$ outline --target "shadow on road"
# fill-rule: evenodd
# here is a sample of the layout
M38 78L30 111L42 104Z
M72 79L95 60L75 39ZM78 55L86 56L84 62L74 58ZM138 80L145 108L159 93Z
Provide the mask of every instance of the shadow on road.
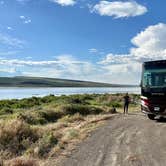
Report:
M166 118L160 118L155 120L158 122L159 123L166 123Z

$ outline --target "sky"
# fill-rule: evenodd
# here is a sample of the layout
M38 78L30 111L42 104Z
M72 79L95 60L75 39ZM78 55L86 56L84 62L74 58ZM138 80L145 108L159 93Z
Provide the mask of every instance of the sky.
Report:
M122 1L110 0L105 1L103 0L0 0L0 76L34 76L58 78L69 79L94 81L101 82L123 84L140 84L141 75L141 66L142 62L150 60L166 59L166 14L165 10L166 0L155 1L143 0L120 0Z

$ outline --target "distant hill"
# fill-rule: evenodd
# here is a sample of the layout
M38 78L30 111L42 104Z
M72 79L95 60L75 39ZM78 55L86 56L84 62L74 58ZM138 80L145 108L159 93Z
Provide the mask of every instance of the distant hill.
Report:
M0 87L130 87L136 87L136 85L127 85L113 84L103 83L95 82L85 81L75 80L61 79L53 78L35 77L31 77L18 76L14 77L0 77Z

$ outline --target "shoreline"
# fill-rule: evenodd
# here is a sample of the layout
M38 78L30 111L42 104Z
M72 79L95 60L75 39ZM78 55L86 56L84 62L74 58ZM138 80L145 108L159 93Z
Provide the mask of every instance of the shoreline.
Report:
M26 88L20 87L22 88L16 87L10 87L6 88L4 87L0 87L0 100L6 100L19 99L35 97L42 97L47 96L52 94L56 96L67 95L67 96L72 95L91 94L114 94L125 93L127 92L131 94L140 94L140 88L138 87L131 87L123 88L125 87L117 88L119 87L107 88L98 87L100 88L90 88L92 87L86 88L77 88L79 87L71 88L47 88L40 88L42 87L36 88Z

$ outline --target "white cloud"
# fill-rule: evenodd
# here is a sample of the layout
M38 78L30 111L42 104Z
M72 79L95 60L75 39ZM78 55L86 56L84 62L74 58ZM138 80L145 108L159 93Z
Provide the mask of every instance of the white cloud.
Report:
M128 54L115 54L109 53L111 54L107 54L103 60L99 62L101 68L105 71L102 72L105 73L103 76L111 81L111 83L128 84L139 84L139 83L141 76L141 63L136 61L132 55Z
M141 5L134 1L125 1L127 2L121 1L115 1L111 2L107 1L100 1L99 3L92 7L90 7L91 12L94 12L100 14L102 16L111 16L115 18L117 18L132 17L142 15L146 13L147 12L147 8L145 6Z
M76 2L76 0L50 0L50 1L58 4L62 6L73 6Z
M62 56L58 56L55 60L45 61L36 61L28 60L12 59L0 59L0 65L13 65L18 66L16 65L21 66L19 65L24 66L24 65L27 66L32 66L39 67L37 66L46 67L54 67L68 65L85 65L89 63L87 62L79 61L74 59L71 55L60 55ZM73 70L72 67L71 70Z
M13 30L13 28L9 26L8 25L7 30Z
M95 48L91 48L90 50L89 48L89 53L97 53L99 51Z
M118 64L122 64L127 63L130 58L132 58L132 56L128 54L114 54L111 53L107 54L105 58L101 61L98 63L101 64L105 65L110 64L115 64L113 65Z
M20 39L9 36L10 35L0 33L0 43L6 45L14 47L23 48L25 44L25 41L21 40Z
M10 59L0 59L0 69L4 67L10 68L9 69L14 67L17 70L15 71L19 71L19 74L23 75L34 76L53 77L65 78L72 79L90 80L91 79L92 81L92 74L97 72L96 71L95 66L89 62L84 61L80 61L74 58L70 55L60 55L62 56L58 56L55 60L49 61L34 61L30 60ZM17 75L17 73L14 74Z
M158 23L160 24L153 25L148 27L143 31L137 34L131 41L135 46L134 48L131 48L130 54L132 55L139 60L157 59L166 59L166 24L162 23Z
M21 14L20 19L25 19L26 17L22 15Z
M32 22L31 19L27 19L29 20L25 20L24 23L27 24L31 23Z
M104 55L106 53L104 51L96 49L97 48L91 48L88 50L90 54L99 55Z
M24 24L28 24L32 22L32 20L22 15L21 14L20 18L23 22Z

